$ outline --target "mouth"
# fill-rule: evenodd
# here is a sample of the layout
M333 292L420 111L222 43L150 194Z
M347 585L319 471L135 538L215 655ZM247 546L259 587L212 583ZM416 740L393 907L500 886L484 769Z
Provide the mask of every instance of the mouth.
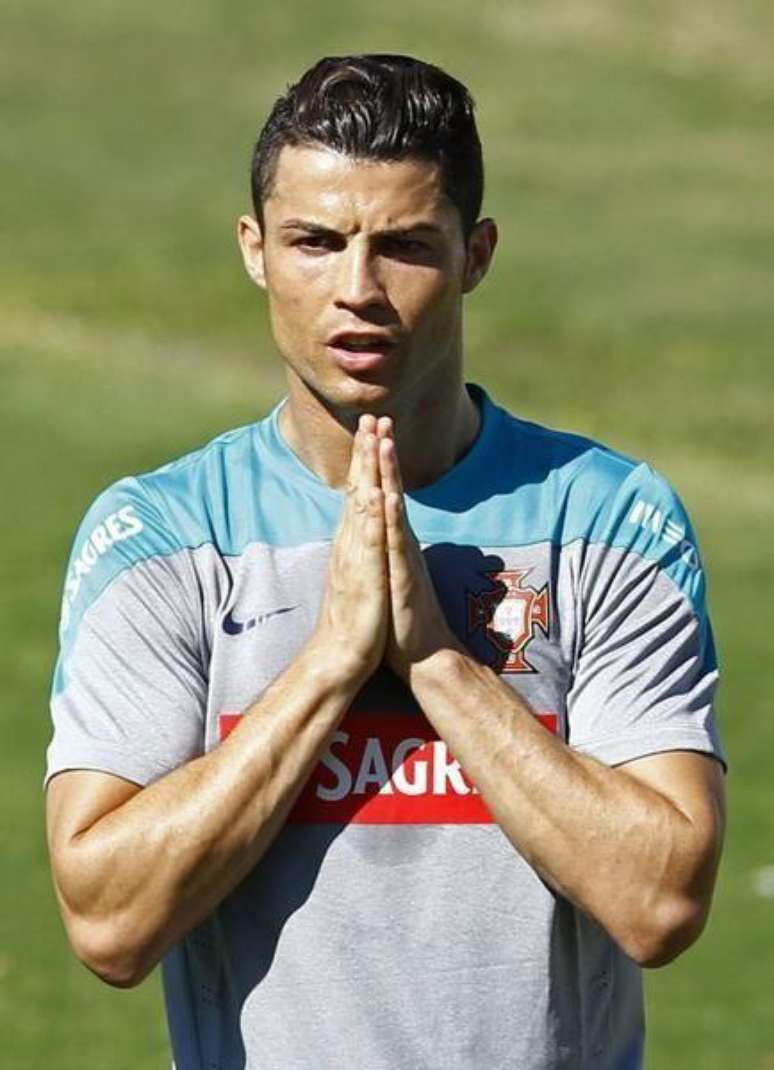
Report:
M381 332L341 332L328 340L327 348L336 364L347 372L362 372L377 369L387 362L391 353L396 347L396 342L392 337Z

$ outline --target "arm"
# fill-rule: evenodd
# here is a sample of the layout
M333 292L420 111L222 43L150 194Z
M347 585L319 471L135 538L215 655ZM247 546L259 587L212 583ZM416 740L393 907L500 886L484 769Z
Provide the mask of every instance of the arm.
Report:
M528 705L491 671L470 657L447 626L417 544L405 520L396 454L387 429L380 447L380 465L385 498L391 598L391 626L387 652L394 670L405 679L427 716L475 783L511 843L553 888L598 921L629 955L643 965L660 965L670 960L699 936L709 909L723 832L723 784L720 764L710 757L688 752L665 753L611 768L576 751L545 731L532 715Z
M671 752L644 758L613 769L572 749L542 728L521 699L490 670L462 653L447 648L411 668L410 685L424 711L478 787L510 842L553 888L598 921L630 956L642 965L657 966L668 962L698 938L708 914L721 845L723 822L723 785L721 765L709 756L688 752Z
M277 832L328 738L358 687L318 666L333 663L332 654L311 644L242 719L238 728L214 751L175 770L144 789L104 773L70 772L55 776L48 793L49 840L56 887L67 929L76 951L91 969L111 983L123 986L139 982L173 944L201 921L257 862Z
M237 729L214 751L180 767L144 789L114 776L81 771L61 773L52 780L48 793L49 843L56 889L68 933L79 956L104 980L123 987L139 982L175 942L203 919L255 865L277 833L333 730L359 689L381 660L386 634L386 573L383 505L377 483L375 439L363 433L355 444L347 505L332 550L329 578L316 633L299 656L247 712Z

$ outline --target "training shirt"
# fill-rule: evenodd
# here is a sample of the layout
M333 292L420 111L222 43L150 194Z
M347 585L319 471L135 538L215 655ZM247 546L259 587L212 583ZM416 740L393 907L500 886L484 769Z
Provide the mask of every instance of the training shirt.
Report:
M163 962L164 988L177 1070L395 1070L399 1068L550 1070L560 1066L636 1070L642 1062L643 1018L639 969L592 920L546 886L506 839L481 796L398 679L383 668L366 685L341 723L281 832L255 869ZM654 471L591 441L515 419L471 386L483 414L479 435L467 454L434 484L407 494L407 510L450 625L469 650L528 701L545 729L609 765L676 748L722 756L711 708L717 673L696 539L676 495ZM220 436L201 450L151 473L119 481L98 498L81 525L67 573L52 703L54 734L48 753L48 778L65 769L98 769L144 786L216 746L304 645L314 628L343 497L302 464L281 436L278 406L265 420Z

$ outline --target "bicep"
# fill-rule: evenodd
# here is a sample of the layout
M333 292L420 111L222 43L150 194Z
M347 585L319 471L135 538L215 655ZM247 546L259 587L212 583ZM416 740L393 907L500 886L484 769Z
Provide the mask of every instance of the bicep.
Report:
M166 559L146 562L121 574L65 633L51 703L54 731L48 754L48 778L70 770L93 770L145 785L203 753L208 682L203 663L201 646L192 634L185 598L188 587L173 572L173 563Z
M722 754L712 711L717 679L717 670L706 626L696 614L689 600L676 589L668 576L631 557L607 553L604 566L612 570L604 598L584 624L583 642L579 651L568 696L568 719L571 744L608 764L619 766L657 752L708 752Z

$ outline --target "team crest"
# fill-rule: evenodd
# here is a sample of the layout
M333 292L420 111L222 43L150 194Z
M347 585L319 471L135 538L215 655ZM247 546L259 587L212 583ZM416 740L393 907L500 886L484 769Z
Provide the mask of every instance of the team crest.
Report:
M528 575L531 569L515 569L506 571L482 573L495 585L492 589L475 595L468 590L468 635L472 635L479 627L483 628L488 639L494 648L493 668L502 673L532 673L537 672L525 656L526 649L534 637L536 627L547 637L549 633L550 613L548 583L540 589L523 585L523 581Z

